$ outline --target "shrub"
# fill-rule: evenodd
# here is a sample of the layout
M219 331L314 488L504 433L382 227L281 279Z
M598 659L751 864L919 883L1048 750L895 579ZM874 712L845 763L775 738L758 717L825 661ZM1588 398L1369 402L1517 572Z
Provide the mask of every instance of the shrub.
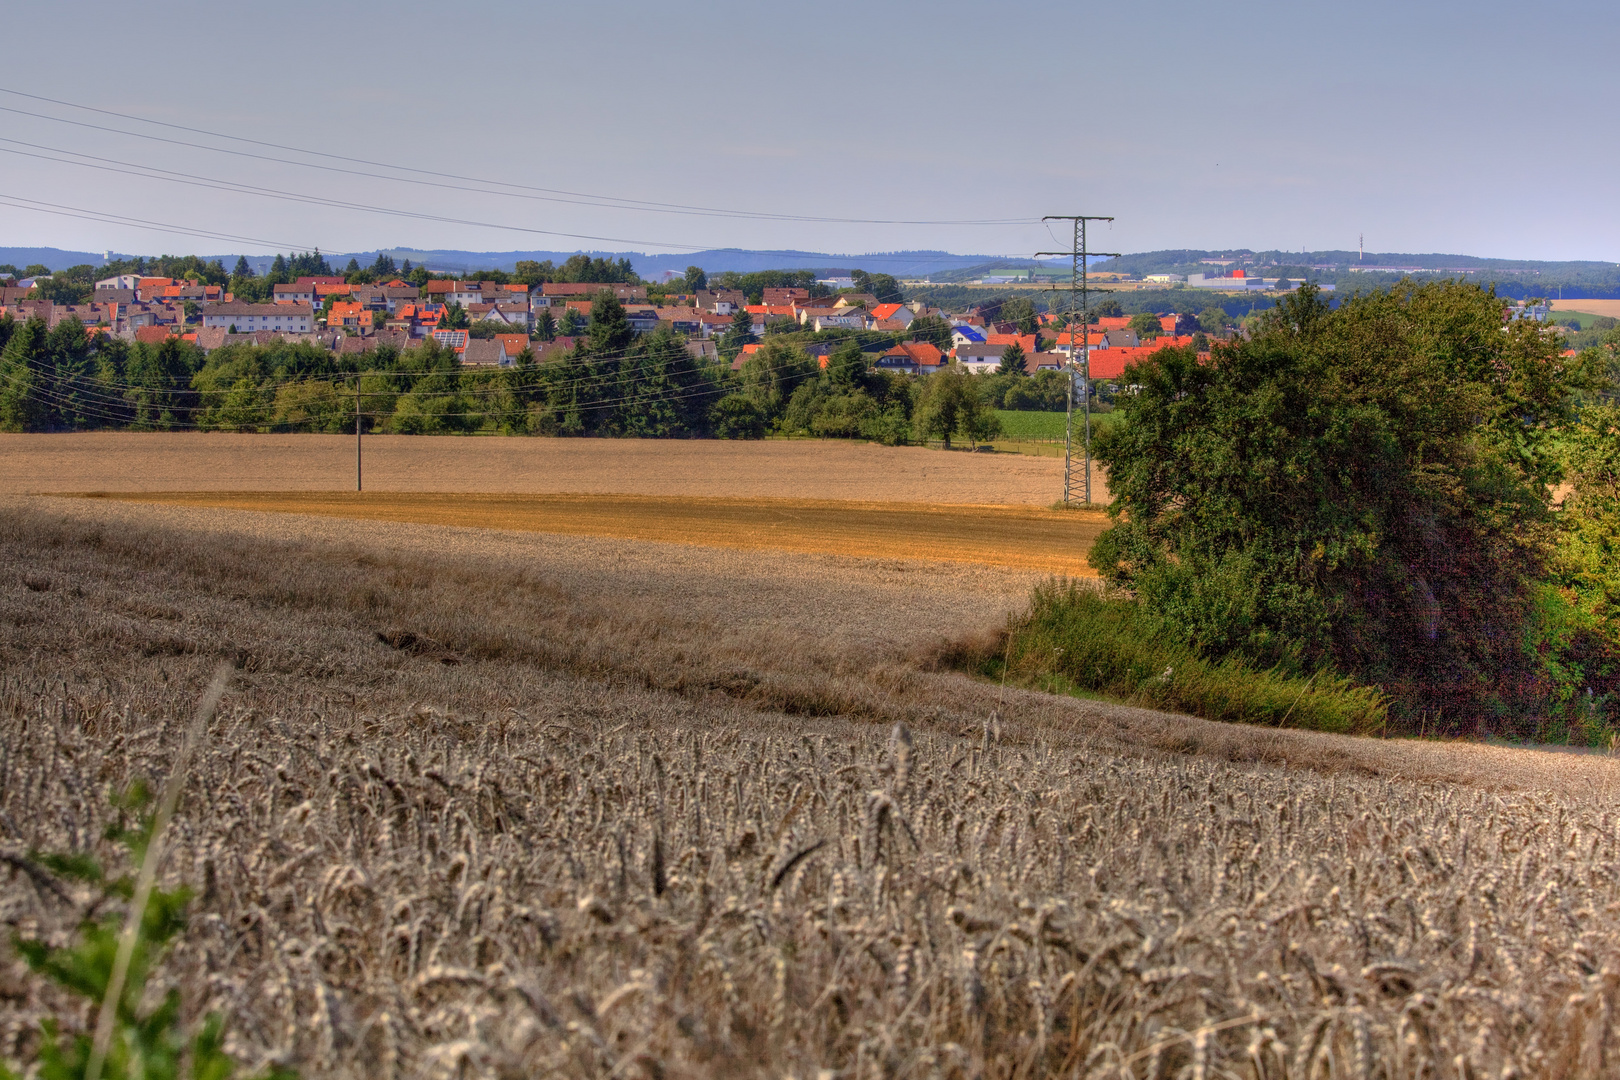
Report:
M1386 717L1386 704L1377 690L1361 687L1325 668L1301 677L1278 668L1260 669L1235 656L1209 661L1166 622L1130 599L1102 594L1082 584L1054 580L1035 589L1027 612L1010 622L1004 656L980 658L988 674L1001 663L1009 674L1058 692L1089 691L1147 707L1186 712L1211 720L1296 727L1339 733L1369 733L1379 729Z
M755 401L745 394L734 393L721 398L711 409L711 419L716 435L723 439L762 439L766 432L767 423L765 413Z

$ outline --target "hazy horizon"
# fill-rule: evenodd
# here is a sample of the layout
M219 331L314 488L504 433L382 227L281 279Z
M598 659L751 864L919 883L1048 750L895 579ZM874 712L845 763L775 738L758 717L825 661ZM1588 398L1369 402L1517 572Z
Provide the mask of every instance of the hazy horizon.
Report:
M1091 231L1092 247L1132 253L1164 249L1353 250L1363 235L1369 252L1454 252L1501 259L1617 261L1620 223L1598 209L1613 196L1620 156L1600 124L1620 77L1602 58L1620 43L1620 13L1592 2L1545 5L1532 16L1502 3L1363 4L1353 11L1285 7L1257 19L1223 6L1175 2L1151 8L1024 2L987 9L954 2L789 10L723 2L681 12L632 0L607 17L587 7L494 2L466 13L409 1L376 13L291 0L259 12L183 1L151 20L99 1L75 6L72 26L117 27L117 33L68 34L58 9L29 5L9 15L10 66L1 78L0 245L119 251L453 249L462 251L784 249L847 254L926 249L1020 257L1068 246L1067 228L1038 222L1045 213L1114 215ZM161 127L72 104L190 128Z

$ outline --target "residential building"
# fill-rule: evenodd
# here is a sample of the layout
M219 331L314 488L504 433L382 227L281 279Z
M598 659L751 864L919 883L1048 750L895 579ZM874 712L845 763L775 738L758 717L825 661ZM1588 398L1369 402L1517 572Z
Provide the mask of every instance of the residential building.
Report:
M868 322L871 329L902 330L907 329L917 316L911 308L899 303L875 304L869 310Z
M527 304L515 303L474 303L466 306L467 314L470 321L494 321L517 327L521 327L526 331L532 323L532 314Z
M468 347L471 339L468 331L460 329L433 329L429 334L440 346L454 350L459 358Z
M935 372L946 362L944 356L937 347L928 342L911 341L901 343L881 354L873 365L879 369L925 375Z
M505 366L506 355L501 343L491 339L472 339L467 341L463 349L459 350L461 364L468 366Z
M368 328L372 326L371 310L359 302L347 301L338 301L333 304L326 318L326 327L331 328Z
M994 370L999 368L1002 356L1009 346L984 343L971 343L957 346L951 353L952 358L969 370L979 372Z
M315 306L315 292L313 284L303 284L290 283L273 285L271 298L274 303L300 303Z
M850 309L829 309L818 312L812 320L813 327L818 332L827 329L865 329L866 313L863 308L852 308Z
M702 310L721 315L730 315L746 304L746 296L739 290L716 289L718 290L699 290L695 295L695 306Z
M772 307L788 307L798 300L804 300L809 298L809 289L792 287L764 288L762 298L764 305Z
M218 303L204 308L201 315L203 327L235 327L236 332L252 332L262 330L310 334L314 329L312 306L307 303L286 303L254 304L242 302Z
M622 301L647 301L647 287L637 285L586 283L544 283L540 289L541 295L546 298L559 297L579 297L593 295L604 290L611 290L616 298Z

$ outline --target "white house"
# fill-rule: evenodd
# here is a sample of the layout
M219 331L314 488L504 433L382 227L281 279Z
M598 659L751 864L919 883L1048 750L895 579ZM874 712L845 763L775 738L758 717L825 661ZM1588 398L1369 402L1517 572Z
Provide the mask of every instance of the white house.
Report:
M292 333L311 333L313 329L313 309L308 303L294 304L279 303L255 304L240 302L231 302L207 306L202 311L202 323L204 327L234 328L236 333L250 333L258 331L274 331Z

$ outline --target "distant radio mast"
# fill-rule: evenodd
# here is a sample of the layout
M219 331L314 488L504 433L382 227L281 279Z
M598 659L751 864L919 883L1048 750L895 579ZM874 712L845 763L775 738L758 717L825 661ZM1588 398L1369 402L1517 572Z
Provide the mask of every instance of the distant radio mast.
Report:
M1358 262L1364 261L1364 234L1358 234Z

